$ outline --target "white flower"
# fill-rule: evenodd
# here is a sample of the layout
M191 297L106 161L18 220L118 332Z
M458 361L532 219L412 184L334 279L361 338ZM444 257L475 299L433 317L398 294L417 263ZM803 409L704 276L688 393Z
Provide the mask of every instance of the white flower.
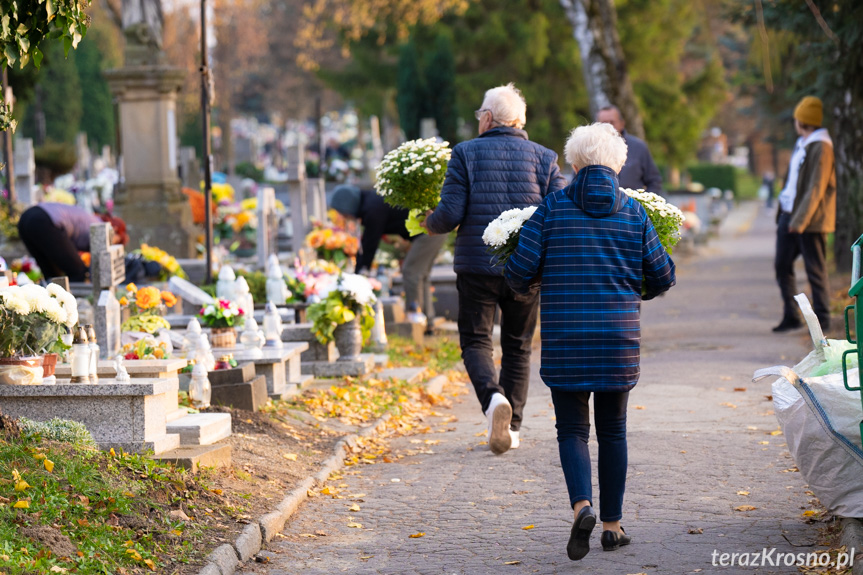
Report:
M31 310L29 305L26 300L20 297L10 290L6 291L0 293L0 302L2 302L2 306L6 309L21 315L29 314Z
M435 171L431 168L428 167L423 170L425 174L431 174Z
M496 219L489 223L484 232L482 237L484 244L494 247L498 247L506 243L506 242L509 237L509 232L504 227L500 221Z
M234 311L229 307L230 308L225 309L222 311L222 315L226 318L230 318L234 315Z
M46 305L45 313L52 322L59 324L66 324L68 320L67 314L57 299L49 298Z
M356 274L351 274L347 273L342 275L341 279L338 284L338 289L345 295L351 298L361 305L372 305L376 300L371 284L366 277Z
M205 308L204 313L204 315L213 315L215 312L215 308L213 305L209 305Z

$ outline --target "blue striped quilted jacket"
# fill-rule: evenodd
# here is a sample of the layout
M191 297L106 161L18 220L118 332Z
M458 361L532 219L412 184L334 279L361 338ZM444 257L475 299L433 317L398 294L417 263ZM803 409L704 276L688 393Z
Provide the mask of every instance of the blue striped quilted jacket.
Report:
M555 152L529 140L526 131L509 127L496 127L486 131L478 137L455 146L448 167L439 205L425 222L432 233L442 234L459 227L455 246L454 269L455 273L465 273L501 276L502 268L494 263L486 245L482 242L482 235L488 224L506 210L538 205L547 194L566 187L566 180L560 173Z
M578 172L574 181L567 188L549 195L522 229L518 247L505 266L505 278L514 291L523 292L538 278L541 282L541 332L542 346L540 375L548 386L567 391L627 391L637 383L640 372L640 307L642 299L650 299L675 285L675 266L665 251L645 210L638 202L620 191L616 174L605 166L588 166ZM642 298L642 280L648 292Z

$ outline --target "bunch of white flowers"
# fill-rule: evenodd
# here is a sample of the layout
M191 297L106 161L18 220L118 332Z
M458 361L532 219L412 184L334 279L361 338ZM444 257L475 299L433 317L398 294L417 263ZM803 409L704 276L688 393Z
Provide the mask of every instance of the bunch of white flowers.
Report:
M22 286L12 286L0 292L0 357L12 357L30 355L39 355L51 352L55 353L65 349L59 337L66 332L66 328L74 326L78 320L77 303L74 297L59 286L52 284L47 288L32 284Z
M71 294L58 285L51 284L46 288L33 284L22 286L12 286L0 293L0 299L4 308L21 315L27 315L31 313L41 313L46 315L52 322L69 327L74 326L78 322L77 302Z
M346 299L351 299L362 306L368 305L372 305L377 301L371 284L367 278L358 274L344 273L341 277L337 285L337 289L342 293L342 297Z
M427 210L435 208L440 200L440 192L451 155L448 142L439 142L432 138L408 141L386 155L377 169L375 187L378 193L390 205L411 210L408 226L413 235L423 232L419 225L419 217Z
M489 248L489 252L495 256L498 264L503 265L515 250L518 244L522 225L537 211L535 206L521 209L516 208L505 211L498 217L488 224L482 236L483 241Z
M622 192L636 200L643 206L656 230L661 243L670 255L673 247L681 239L680 229L685 219L684 215L678 207L666 202L666 200L659 195L641 190L634 190L626 188L621 188Z

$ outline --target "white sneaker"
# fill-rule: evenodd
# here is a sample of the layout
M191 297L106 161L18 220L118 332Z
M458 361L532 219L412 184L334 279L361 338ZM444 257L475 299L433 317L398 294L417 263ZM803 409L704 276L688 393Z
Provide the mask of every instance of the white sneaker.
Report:
M489 407L486 412L488 423L488 441L491 451L495 454L500 454L504 453L511 448L512 442L512 438L510 434L510 427L512 415L512 408L506 397L499 393L495 393L492 398Z
M520 444L519 435L519 431L514 431L510 429L509 431L511 438L511 444L510 449L517 449Z

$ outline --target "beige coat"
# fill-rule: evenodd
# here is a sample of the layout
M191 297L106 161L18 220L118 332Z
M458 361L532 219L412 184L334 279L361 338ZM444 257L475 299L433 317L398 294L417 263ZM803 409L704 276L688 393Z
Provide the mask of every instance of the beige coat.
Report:
M806 146L806 154L798 176L796 195L789 228L803 232L818 233L829 233L835 231L836 209L836 179L834 161L834 151L831 142L815 141Z

